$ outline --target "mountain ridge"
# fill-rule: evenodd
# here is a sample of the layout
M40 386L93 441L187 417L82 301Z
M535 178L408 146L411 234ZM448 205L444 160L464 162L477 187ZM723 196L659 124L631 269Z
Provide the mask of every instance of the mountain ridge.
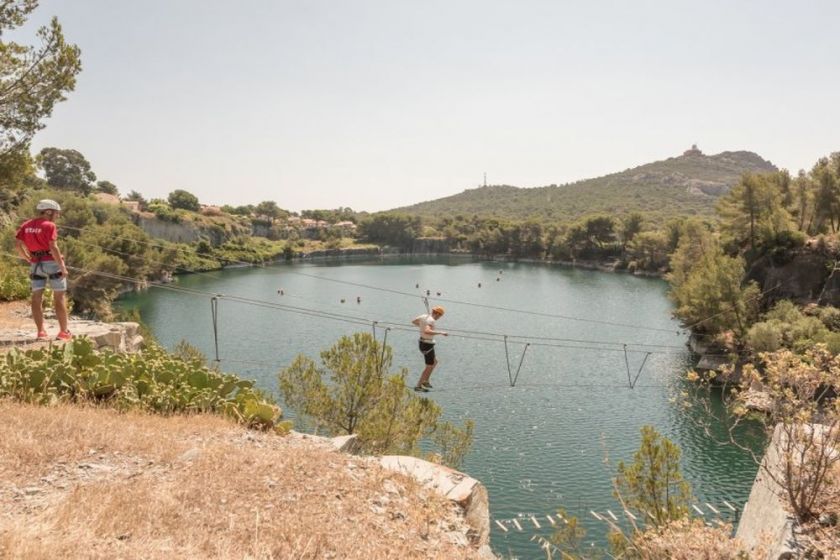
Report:
M398 212L425 217L439 217L461 215L495 216L516 219L574 219L589 214L599 213L622 214L636 211L656 215L692 214L699 215L712 215L717 198L733 187L744 173L765 173L779 170L770 162L751 151L725 151L708 157L693 146L682 155L644 164L600 177L585 179L560 185L536 187L519 187L508 185L493 185L467 189L458 194L393 209L387 212Z

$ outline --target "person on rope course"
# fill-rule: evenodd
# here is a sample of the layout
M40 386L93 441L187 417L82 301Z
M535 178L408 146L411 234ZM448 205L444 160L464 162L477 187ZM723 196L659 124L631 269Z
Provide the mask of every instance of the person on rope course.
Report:
M432 387L429 381L432 372L438 363L435 354L435 345L434 336L440 335L448 337L448 333L435 330L435 324L438 319L444 315L445 311L442 306L436 306L431 309L431 313L418 316L411 322L420 329L419 349L423 356L426 365L417 384L413 389L418 392L428 392Z
M43 293L48 282L53 292L53 299L55 311L60 327L56 340L68 341L72 338L68 328L68 318L66 301L67 279L68 273L63 256L57 244L57 229L55 222L61 211L60 205L54 200L45 199L38 202L36 208L38 216L23 223L16 232L16 246L20 256L30 263L30 274L32 294L31 299L32 316L37 328L37 340L46 340L48 336L44 328Z

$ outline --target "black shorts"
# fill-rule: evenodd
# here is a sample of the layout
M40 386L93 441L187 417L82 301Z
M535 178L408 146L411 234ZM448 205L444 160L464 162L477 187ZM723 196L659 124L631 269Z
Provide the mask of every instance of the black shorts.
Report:
M419 343L419 349L424 356L425 364L427 365L431 365L435 364L435 347L434 343L430 343L420 340Z

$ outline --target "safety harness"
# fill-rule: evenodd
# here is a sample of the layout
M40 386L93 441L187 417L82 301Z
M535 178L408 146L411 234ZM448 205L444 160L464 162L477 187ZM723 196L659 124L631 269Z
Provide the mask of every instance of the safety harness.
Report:
M60 279L64 274L60 271L53 274L48 274L43 271L42 267L44 258L48 256L52 256L49 250L44 251L30 251L31 256L36 259L35 266L30 275L30 279L34 280L41 279Z

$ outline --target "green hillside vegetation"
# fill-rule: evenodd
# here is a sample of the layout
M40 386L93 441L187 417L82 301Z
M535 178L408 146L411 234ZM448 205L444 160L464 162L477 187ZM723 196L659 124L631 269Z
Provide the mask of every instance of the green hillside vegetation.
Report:
M554 185L534 188L521 188L510 186L490 186L467 190L457 195L400 208L392 211L430 219L444 217L467 216L498 217L512 220L569 221L594 213L623 214L638 212L648 214L653 218L680 215L713 215L716 199L735 185L743 173L762 173L776 171L775 166L754 153L746 151L725 152L712 156L703 155L698 151L641 166L605 176L559 186Z

